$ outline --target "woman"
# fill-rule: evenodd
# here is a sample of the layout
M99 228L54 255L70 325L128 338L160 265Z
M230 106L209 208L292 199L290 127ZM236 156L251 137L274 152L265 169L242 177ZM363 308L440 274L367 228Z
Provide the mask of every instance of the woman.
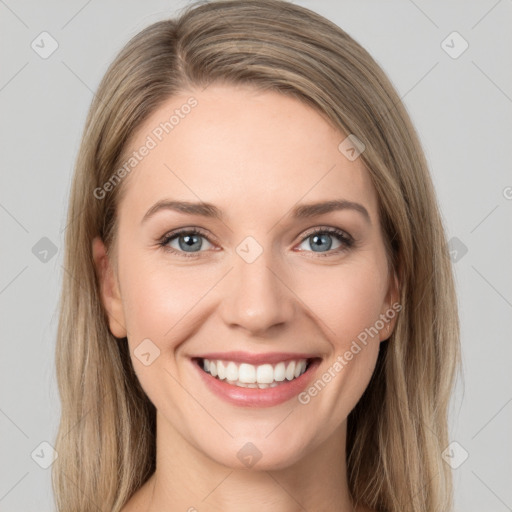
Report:
M364 49L337 26L309 10L280 0L228 0L192 5L179 18L153 24L134 37L113 61L98 89L87 119L71 192L57 352L57 370L62 409L53 477L59 511L257 510L286 511L446 511L451 509L451 475L440 454L448 446L447 409L459 356L459 332L454 284L445 235L426 161L411 121L386 75Z

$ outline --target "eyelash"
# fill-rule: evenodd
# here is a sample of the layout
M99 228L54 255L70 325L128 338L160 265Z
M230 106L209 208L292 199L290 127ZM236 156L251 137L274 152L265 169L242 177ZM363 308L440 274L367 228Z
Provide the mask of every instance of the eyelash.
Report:
M323 257L336 255L348 250L354 246L355 241L343 231L337 228L320 228L316 228L305 234L300 243L301 244L310 237L317 234L325 234L334 235L341 243L343 247L334 250L330 250L325 253L317 253L317 256ZM192 253L187 253L183 251L177 251L167 245L173 239L185 234L190 235L198 235L204 237L208 242L213 244L205 233L201 230L197 228L186 228L174 231L165 235L158 241L158 245L165 251L186 258L197 258L203 251ZM299 252L315 252L313 251L301 251Z

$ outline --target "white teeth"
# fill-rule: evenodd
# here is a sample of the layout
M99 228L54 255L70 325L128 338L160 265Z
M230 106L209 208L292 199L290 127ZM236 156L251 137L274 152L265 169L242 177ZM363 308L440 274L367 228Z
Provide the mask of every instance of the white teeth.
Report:
M304 371L306 366L306 362L304 361L300 361L296 366L294 376L296 378L300 376Z
M233 362L229 362L226 369L226 379L233 381L237 381L239 378L239 373L237 365Z
M257 367L257 376L256 381L257 379L258 384L271 384L274 380L274 373L272 365L268 364L265 364Z
M217 361L217 371L218 377L220 380L224 380L226 378L225 367L223 362L221 361Z
M203 359L203 366L204 371L221 380L226 380L229 384L241 387L265 389L271 387L275 387L286 380L290 381L302 375L306 371L307 359L285 362L280 362L274 365L269 364L255 365L244 363L239 364L232 361L212 360Z
M294 378L295 370L295 362L293 361L291 361L286 368L286 373L285 371L286 378L287 380L291 380Z
M278 382L281 382L285 380L285 373L286 367L284 362L280 362L275 366L274 371L274 380Z
M240 382L247 383L256 383L256 369L253 365L242 363L238 370L239 374L238 379Z

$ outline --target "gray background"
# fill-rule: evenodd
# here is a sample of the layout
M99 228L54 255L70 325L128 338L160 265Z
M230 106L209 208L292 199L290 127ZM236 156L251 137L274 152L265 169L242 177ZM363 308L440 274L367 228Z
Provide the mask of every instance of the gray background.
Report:
M451 439L457 442L445 459L455 466L456 511L512 511L512 439L510 435L512 419L511 329L512 325L512 241L512 176L509 151L512 146L512 0L446 1L439 0L351 1L295 1L318 12L341 26L367 49L390 76L417 127L430 164L455 262L462 331L464 382L459 379L451 410ZM54 353L65 216L69 184L87 110L106 67L129 38L151 23L171 16L187 2L118 0L20 2L0 0L0 139L2 143L0 203L1 238L0 295L1 319L0 394L0 510L13 512L53 510L49 471L38 465L51 462L51 449L40 442L53 443L58 422L59 404L54 375ZM45 60L30 47L33 40L42 47L40 33L46 31L58 42L58 49ZM453 59L462 48L462 40L448 36L455 30L470 44L465 52ZM51 47L48 37L44 43L46 51Z

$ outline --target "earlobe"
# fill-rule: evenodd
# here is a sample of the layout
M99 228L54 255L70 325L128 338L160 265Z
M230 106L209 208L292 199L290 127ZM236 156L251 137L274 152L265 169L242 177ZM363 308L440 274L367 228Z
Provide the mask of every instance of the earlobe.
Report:
M127 336L124 314L120 292L118 284L114 274L114 270L107 254L106 248L100 237L95 237L92 242L92 253L98 279L100 296L108 317L110 332L117 338L123 338Z

